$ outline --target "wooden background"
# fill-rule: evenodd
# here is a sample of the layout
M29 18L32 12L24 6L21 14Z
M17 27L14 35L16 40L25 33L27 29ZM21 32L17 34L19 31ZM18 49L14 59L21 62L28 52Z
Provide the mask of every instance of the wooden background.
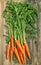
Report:
M41 0L29 0L32 3L34 3L38 7L39 10L39 17L38 17L38 20L37 19L38 22L37 25L39 29L39 31L38 31L38 37L37 40L30 40L29 42L30 42L29 48L30 48L31 54L32 55L32 60L28 60L27 64L24 65L41 65ZM5 4L6 4L6 0L0 0L0 65L16 65L16 64L13 63L13 60L12 63L9 62L10 61L5 59L5 47L6 47L6 44L5 44L5 38L3 36L4 33L5 33L4 24L5 24L5 20L3 19L3 17L2 17L2 13L5 7ZM15 1L19 1L22 2L23 0L15 0ZM36 41L37 43L34 42ZM29 62L29 61L31 61ZM18 65L18 64L17 65ZM22 64L21 64L22 65Z

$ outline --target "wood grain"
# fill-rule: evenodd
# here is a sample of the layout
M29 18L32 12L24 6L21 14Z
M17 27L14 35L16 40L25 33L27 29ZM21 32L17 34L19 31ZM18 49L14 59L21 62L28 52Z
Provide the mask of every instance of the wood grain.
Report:
M13 63L13 60L12 63L9 62L10 61L5 59L5 47L6 47L5 40L3 36L3 33L4 33L5 29L4 29L4 23L5 23L5 20L3 19L3 17L2 17L2 13L5 7L6 0L4 1L3 0L0 1L0 65L16 65L16 64ZM38 21L39 21L38 27L39 26L40 31L39 31L39 36L37 41L38 41L37 45L35 44L35 40L30 40L30 45L29 46L30 47L31 55L32 55L32 63L29 63L24 65L41 65L41 12L39 13L40 14L40 16ZM20 1L20 2L23 2L23 0L14 0L19 2ZM37 1L35 0L33 1L35 3L34 1ZM32 2L32 0L30 0ZM37 51L37 49L39 50ZM19 65L18 63L17 65ZM39 45L37 46L37 45ZM40 5L39 5L40 6ZM41 7L40 7L41 8ZM29 60L28 60L29 61ZM31 61L30 61L31 62ZM22 64L21 64L22 65Z

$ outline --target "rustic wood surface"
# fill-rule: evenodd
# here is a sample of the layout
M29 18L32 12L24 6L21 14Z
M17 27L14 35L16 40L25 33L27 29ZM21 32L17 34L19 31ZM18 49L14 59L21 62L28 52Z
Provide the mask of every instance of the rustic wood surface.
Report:
M41 0L28 0L31 2L35 4L35 6L36 4L39 10L38 25L37 23L39 29L37 41L37 43L35 43L35 40L30 40L30 45L29 46L31 53L32 57L32 61L30 61L30 63L24 65L41 65ZM14 64L12 60L12 63L10 63L8 59L7 61L5 58L5 49L6 45L5 42L5 38L3 36L5 30L4 27L5 21L2 16L2 13L5 7L6 0L5 1L1 0L0 3L0 65L18 65L19 64ZM24 0L14 0L16 1L20 1L20 2ZM21 65L22 65L22 64L21 63Z

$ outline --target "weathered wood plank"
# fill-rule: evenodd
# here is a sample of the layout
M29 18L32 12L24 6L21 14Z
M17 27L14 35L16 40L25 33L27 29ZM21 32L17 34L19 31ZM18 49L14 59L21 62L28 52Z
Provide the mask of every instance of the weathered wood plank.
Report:
M4 25L5 21L1 15L2 15L2 12L5 7L5 5L6 1L2 2L0 2L0 53L1 51L0 56L0 65L17 65L15 64L13 62L13 60L11 64L8 59L7 61L5 58L5 47L6 47L4 39L5 39L3 36L3 32L6 31L2 28L4 28ZM27 65L41 65L41 12L40 14L40 21L39 19L40 23L39 26L40 32L39 37L40 35L39 39L39 43L37 43L38 47L37 46L38 50L38 52L36 48L35 40L30 40L30 43L31 41L29 48L30 46L30 49L32 57L32 64L24 64ZM14 0L16 1L20 1L20 2L24 0ZM30 1L32 2L32 0ZM33 1L34 2L36 0ZM20 64L16 64L18 65ZM3 22L4 22L4 23L3 24ZM3 44L3 42L4 42L4 43ZM38 64L38 62L39 62L39 63ZM22 65L22 64L21 63L21 65Z
M3 32L1 25L2 27L2 17L1 19L2 15L1 17L2 14L1 3L0 1L0 65L2 65L2 45L3 47L2 42L2 30Z
M38 50L38 55L39 65L41 64L41 13L40 11L40 16L39 23L40 21L39 26L40 32L39 30L40 35L39 33L39 39Z

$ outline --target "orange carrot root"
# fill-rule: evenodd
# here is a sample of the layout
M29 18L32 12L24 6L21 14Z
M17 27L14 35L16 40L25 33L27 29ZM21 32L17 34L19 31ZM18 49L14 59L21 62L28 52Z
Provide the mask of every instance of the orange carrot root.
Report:
M26 60L25 49L25 48L23 44L22 48L24 52L24 55L23 58L25 64Z
M11 40L11 45L13 49L14 47L14 39L12 35Z
M16 56L19 63L21 62L20 59L17 49L18 48L14 48L14 52Z
M28 57L29 57L30 60L31 58L30 51L27 43L24 43L25 49L26 52Z
M10 61L12 61L13 54L13 50L10 46L9 57Z
M20 59L22 63L23 65L24 63L24 62L22 54L18 47L17 48L18 52L20 57Z
M16 44L18 48L19 48L22 53L23 55L24 53L24 52L19 41L17 40L16 39Z

